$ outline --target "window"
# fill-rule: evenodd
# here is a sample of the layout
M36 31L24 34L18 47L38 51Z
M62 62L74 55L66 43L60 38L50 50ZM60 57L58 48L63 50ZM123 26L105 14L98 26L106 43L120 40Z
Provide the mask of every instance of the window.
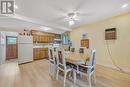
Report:
M8 37L7 40L7 44L17 44L17 38L13 37Z
M63 44L68 44L69 42L69 38L65 33L63 36Z

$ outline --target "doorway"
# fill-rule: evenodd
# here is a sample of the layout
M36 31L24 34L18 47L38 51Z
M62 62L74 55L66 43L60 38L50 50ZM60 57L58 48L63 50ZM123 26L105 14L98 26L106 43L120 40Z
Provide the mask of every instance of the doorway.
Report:
M6 60L14 59L18 58L18 48L17 41L17 37L13 36L6 36Z

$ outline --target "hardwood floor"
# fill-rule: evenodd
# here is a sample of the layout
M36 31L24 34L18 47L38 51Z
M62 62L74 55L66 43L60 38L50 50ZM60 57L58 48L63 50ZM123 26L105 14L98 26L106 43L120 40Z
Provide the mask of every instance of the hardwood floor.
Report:
M23 64L18 66L18 63L16 62L9 62L5 64L1 65L0 66L0 87L63 87L63 78L64 77L60 76L58 81L53 78L49 76L48 71L48 61L46 60L39 60L31 63ZM130 87L130 74L126 73L124 73L114 70L100 66L97 66L97 73L96 71L97 82L96 84L92 84L93 87ZM89 87L88 84L87 80L84 76L83 78L79 78L76 84L72 84L74 83L70 80L72 79L66 81L66 87Z

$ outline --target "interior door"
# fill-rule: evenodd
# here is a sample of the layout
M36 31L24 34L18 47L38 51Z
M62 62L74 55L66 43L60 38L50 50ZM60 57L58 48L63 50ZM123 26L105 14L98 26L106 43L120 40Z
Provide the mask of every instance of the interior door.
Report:
M18 58L18 50L17 41L17 37L10 36L6 36L6 58L7 60L12 59Z

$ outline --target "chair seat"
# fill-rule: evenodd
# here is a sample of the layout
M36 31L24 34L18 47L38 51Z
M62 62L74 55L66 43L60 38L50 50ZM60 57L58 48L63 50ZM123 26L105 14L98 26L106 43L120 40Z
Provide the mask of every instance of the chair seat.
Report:
M72 65L68 64L66 66L67 69L71 69L72 67Z

